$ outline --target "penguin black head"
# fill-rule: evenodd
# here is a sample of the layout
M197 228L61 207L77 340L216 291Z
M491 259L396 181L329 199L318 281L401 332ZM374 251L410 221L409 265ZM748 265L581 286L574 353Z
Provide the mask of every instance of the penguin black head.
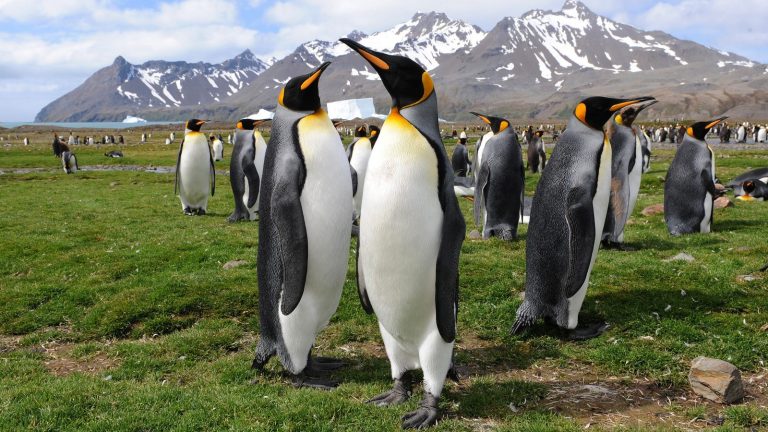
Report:
M380 132L380 128L379 127L374 125L370 125L369 128L369 132L371 144L374 145L379 136Z
M616 123L624 126L631 127L633 123L639 114L645 109L657 103L657 100L652 100L645 104L634 106L630 106L624 109L621 113L616 115L615 118Z
M687 134L693 138L703 141L705 140L706 135L710 129L718 124L729 117L722 117L715 120L700 122L695 123L687 128Z
M237 129L246 130L253 130L255 127L263 122L263 120L255 120L248 118L244 118L240 120L239 120L236 126Z
M308 74L292 78L282 89L278 97L278 103L287 108L294 111L316 111L321 108L318 85L320 76L323 72L331 63L326 61L316 69Z
M509 122L502 118L490 116L485 115L474 112L469 112L472 114L480 118L482 121L490 126L493 133L496 134L504 130L510 126Z
M366 128L365 125L364 125L357 127L355 131L355 137L366 137L368 133Z
M534 133L536 134L535 135L539 137L540 138L544 135L544 131L538 131Z
M185 128L191 131L198 132L200 131L202 125L206 123L206 121L197 119L191 119L186 122Z
M434 86L431 76L416 62L406 57L386 54L374 51L350 39L344 38L339 40L347 45L369 62L380 76L385 87L392 98L392 106L399 109L411 107L423 102L434 92Z
M601 97L591 97L581 101L574 110L574 116L586 125L594 129L601 130L614 113L623 108L638 103L655 99L652 97L644 97L625 99L621 99Z

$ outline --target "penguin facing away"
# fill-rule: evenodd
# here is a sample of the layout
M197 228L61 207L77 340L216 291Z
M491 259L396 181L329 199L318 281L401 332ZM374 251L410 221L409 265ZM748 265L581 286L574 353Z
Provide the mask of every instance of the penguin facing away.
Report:
M63 168L67 174L71 174L76 172L80 169L77 163L77 159L75 155L66 145L62 144L65 147L62 152L61 156Z
M526 244L526 266L525 299L517 311L513 333L517 333L530 326L540 317L548 318L561 328L568 329L572 339L585 339L598 336L609 327L603 322L580 328L578 317L586 293L590 274L598 251L610 195L611 167L611 146L602 128L614 113L627 106L652 99L648 97L625 99L589 97L577 105L565 131L560 137L538 184L532 205Z
M355 131L356 139L351 143L347 150L348 159L352 170L353 184L354 220L359 218L362 201L363 191L367 166L373 147L373 143L372 138L368 138L368 132L365 126L360 126Z
M263 121L260 121L244 118L237 122L234 145L230 162L230 179L235 205L234 211L228 218L228 222L236 222L240 220L255 220L258 213L258 201L260 186L260 173L256 165L257 153L257 140L265 149L266 145L260 133L254 128ZM261 161L263 167L263 154Z
M612 149L611 184L611 191L608 211L602 235L603 246L607 248L629 250L624 245L624 231L627 221L633 210L640 188L642 169L642 146L636 132L633 128L633 123L639 113L648 106L652 105L657 101L653 100L646 104L628 107L613 116L608 128L608 135Z
M364 310L375 313L390 363L394 385L392 390L375 397L368 402L381 406L403 403L408 397L411 384L407 372L419 368L423 370L425 394L418 409L403 416L402 428L423 428L436 423L439 414L438 401L446 377L451 372L458 302L458 269L460 249L465 235L465 223L453 191L453 171L441 139L437 117L437 100L431 76L414 61L404 57L376 52L350 39L340 39L373 66L392 99L392 107L369 159L362 205L358 253L358 288Z
M179 194L184 214L189 215L206 215L208 199L215 194L215 172L212 154L206 136L200 132L201 127L205 122L204 120L193 119L186 121L185 135L180 144L177 161L175 187L174 192Z
M664 185L664 217L670 235L675 236L692 233L710 233L713 220L713 202L718 193L715 187L715 164L714 153L705 140L708 131L728 117L722 117L715 120L696 123L687 128L685 136L677 151L669 168Z
M328 389L338 384L322 376L324 372L344 366L336 360L310 357L310 353L317 334L325 327L338 306L346 276L351 232L352 188L349 167L340 137L320 103L318 84L320 76L330 63L325 62L309 74L292 78L281 90L266 152L259 195L258 283L259 290L260 334L252 367L260 370L272 356L277 355L285 370L292 374L295 385Z
M536 173L545 168L546 164L546 155L543 138L543 131L536 131L532 136L530 141L528 143L527 156L528 164L528 168L532 173Z
M508 241L516 239L519 220L521 220L524 196L525 174L521 149L517 136L507 120L502 118L475 114L491 127L493 135L483 143L483 154L481 166L477 167L478 180L475 187L474 202L474 224L482 226L482 237L486 239L495 236Z

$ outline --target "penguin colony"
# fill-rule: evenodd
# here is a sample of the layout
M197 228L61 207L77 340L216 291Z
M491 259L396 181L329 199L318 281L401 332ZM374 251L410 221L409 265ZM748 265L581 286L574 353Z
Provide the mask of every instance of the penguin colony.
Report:
M548 160L541 130L528 129L523 145L527 145L526 165L517 133L506 118L473 112L489 130L475 145L474 160L470 161L465 131L449 159L438 127L437 92L430 74L410 58L377 52L350 39L340 39L374 68L392 101L390 111L381 128L371 125L348 130L355 138L345 151L337 128L322 108L318 88L329 61L304 75L291 78L280 91L268 143L258 128L264 121L243 118L226 141L233 144L229 169L235 207L227 221L258 221L259 239L257 255L260 333L251 367L260 371L275 356L296 386L330 390L339 385L329 374L346 365L340 360L312 355L315 340L337 310L346 276L352 233L357 233L356 284L363 311L375 315L390 365L392 389L368 400L377 407L401 404L410 398L414 385L412 371L423 371L423 394L417 409L403 416L402 428L424 428L435 424L440 417L439 402L446 378L459 380L453 360L459 302L459 260L466 229L457 196L473 200L474 223L481 229L482 237L515 241L519 223L527 223L525 295L511 332L520 333L542 321L573 341L597 337L610 327L604 320L579 321L599 246L624 250L624 230L639 195L641 175L649 170L652 141L659 141L658 130L649 133L633 124L641 112L658 101L649 96L625 98L588 97L576 105ZM665 221L671 236L711 231L715 188L715 155L704 139L726 119L722 117L672 131L680 145L665 180ZM189 119L178 152L175 187L185 215L204 215L215 190L215 161L224 160L223 138L201 132L206 120ZM738 177L733 186L739 199L746 201L768 199L768 169L757 169ZM54 136L53 149L68 174L79 169L70 146L79 140L70 135L67 145ZM533 200L525 197L525 170L541 174ZM165 144L175 142L175 133L170 133ZM122 157L122 153L113 151L107 157Z

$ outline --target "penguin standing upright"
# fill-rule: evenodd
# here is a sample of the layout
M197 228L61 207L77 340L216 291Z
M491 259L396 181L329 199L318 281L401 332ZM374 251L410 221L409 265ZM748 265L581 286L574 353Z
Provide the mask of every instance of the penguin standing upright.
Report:
M527 155L528 165L528 169L533 173L537 173L541 170L539 168L540 166L542 171L546 165L546 155L543 138L543 131L536 131L531 137L530 141L528 143Z
M403 416L402 428L422 428L434 424L438 417L438 400L452 365L458 302L458 269L460 249L465 235L465 223L453 191L454 177L449 160L441 140L437 112L437 100L432 79L424 69L408 58L376 52L350 39L340 39L369 62L379 75L392 100L392 106L369 161L362 204L357 266L359 295L365 311L376 314L395 383L392 390L373 398L370 402L382 406L400 403L408 398L410 384L405 372L419 368L423 370L425 395L417 410Z
M478 116L492 128L493 136L483 143L483 155L481 165L476 168L478 175L474 197L474 216L475 224L482 226L482 236L485 240L493 236L510 241L516 239L518 223L522 216L525 179L525 169L523 164L521 148L516 134L506 119L484 115Z
M641 174L647 173L650 169L650 161L652 146L652 141L645 129L633 126L633 130L634 130L640 142L642 159L642 167Z
M454 148L451 158L451 163L454 174L457 177L466 177L471 165L466 144L468 138L460 138L459 141Z
M368 133L365 126L360 126L355 131L356 139L351 143L347 150L347 155L353 174L353 183L354 219L359 218L362 200L367 165L371 154L377 133L373 133L372 137L368 139Z
M68 174L76 173L79 169L79 168L75 154L70 150L69 146L62 143L63 148L62 149L61 158L64 171Z
M604 247L627 250L624 246L624 231L627 221L633 210L639 192L642 170L642 146L636 131L632 128L634 120L642 110L657 102L653 100L646 104L638 106L630 106L613 116L613 120L609 123L608 134L612 150L611 183L611 192L608 209L602 235Z
M213 156L214 161L219 161L223 160L223 143L220 138L215 137L212 135L211 137Z
M599 336L607 327L604 322L577 329L579 314L586 292L590 275L598 250L609 202L611 175L611 145L602 128L614 113L627 106L653 99L649 97L626 99L617 99L601 97L589 97L577 105L565 131L560 137L538 184L532 205L526 245L526 268L525 299L517 311L513 334L531 325L540 317L549 317L560 327L570 329L570 338L583 339Z
M319 78L330 63L326 62L309 74L292 78L280 92L262 174L259 204L258 283L261 332L252 367L261 369L272 356L277 355L284 368L293 375L296 385L329 389L337 384L318 375L321 371L342 367L339 361L322 361L309 355L316 336L328 323L339 303L347 271L352 222L352 187L348 164L340 137L328 116L321 106L318 89Z
M669 233L673 236L698 232L705 233L710 233L713 217L713 202L718 193L715 187L715 164L714 153L705 141L708 131L727 117L722 117L715 120L696 123L687 128L686 134L675 155L668 171L664 186L664 212L665 220Z
M234 146L230 162L230 179L235 205L235 209L228 219L229 223L241 220L255 220L258 212L258 201L261 173L255 164L257 144L263 147L262 153L267 150L262 136L254 127L262 121L245 118L238 121L236 126ZM262 168L264 159L262 154L261 161Z
M208 198L215 194L215 172L213 160L207 138L199 130L206 121L195 119L186 121L185 136L180 144L176 168L175 194L178 190L183 210L185 215L206 215Z

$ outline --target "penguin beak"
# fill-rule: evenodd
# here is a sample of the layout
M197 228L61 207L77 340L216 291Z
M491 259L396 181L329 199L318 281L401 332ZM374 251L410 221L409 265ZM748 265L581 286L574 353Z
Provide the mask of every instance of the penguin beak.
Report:
M743 201L751 201L755 199L752 196L748 195L740 195L742 196L738 196L737 199Z
M240 130L244 129L243 128L243 124L242 121L238 121L237 125L236 123L236 128Z
M198 120L196 123L196 125L201 126L207 122L206 120Z
M485 123L490 125L491 123L491 121L485 116L481 114L474 112L469 112L472 114L476 116L482 120Z
M325 62L319 66L300 86L301 90L305 90L311 86L321 76L324 71L332 62Z
M709 123L709 124L704 128L708 130L715 126L724 120L728 118L727 116L724 116Z
M647 97L643 97L632 99L626 99L621 102L615 104L609 108L609 112L615 112L625 107L647 101L654 100L656 99L650 96L645 96Z
M378 70L381 71L386 71L390 69L390 65L383 59L381 54L362 45L353 40L347 38L343 38L339 40L348 46L359 54Z

